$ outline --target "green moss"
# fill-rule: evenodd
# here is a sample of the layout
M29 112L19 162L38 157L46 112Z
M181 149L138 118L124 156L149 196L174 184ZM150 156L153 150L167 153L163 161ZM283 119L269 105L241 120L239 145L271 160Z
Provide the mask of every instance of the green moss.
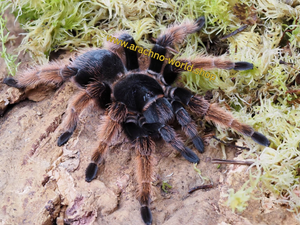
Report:
M8 74L13 76L17 72L17 68L20 63L16 63L17 57L17 55L10 54L8 53L5 44L13 37L10 37L10 34L6 27L7 20L4 15L4 12L8 9L11 4L8 2L0 1L0 36L1 48L1 52L0 56L3 58L6 65L7 66Z
M203 183L206 181L209 181L210 179L206 177L202 176L202 174L200 170L200 169L197 168L197 163L194 163L193 166L194 170L197 172Z
M172 188L172 186L165 181L163 181L162 184L161 189L162 187L162 190L166 193L169 191L167 190Z
M176 9L176 13L181 16L180 19L184 19L182 18L186 17L181 15L195 15L196 18L204 14L207 22L205 29L210 33L218 32L222 31L225 33L227 30L231 20L233 16L230 12L230 6L229 2L222 0L192 0L186 1L182 0L177 2L178 8Z
M252 190L251 188L244 190L243 188L235 193L233 189L229 189L229 194L227 204L233 211L236 210L240 212L244 211L248 205L248 203L247 203L251 196L251 192Z

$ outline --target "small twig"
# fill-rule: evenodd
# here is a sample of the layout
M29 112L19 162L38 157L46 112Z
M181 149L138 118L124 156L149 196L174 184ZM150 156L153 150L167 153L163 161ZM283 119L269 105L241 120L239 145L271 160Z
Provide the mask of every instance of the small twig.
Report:
M294 64L293 63L289 63L282 60L279 60L279 64L281 64L293 66Z
M251 165L255 162L247 161L231 160L214 159L213 159L212 158L211 163L216 164L231 164L246 165Z
M279 42L280 43L284 37L287 31L288 32L292 32L293 31L298 27L296 26L292 29L290 29L286 28L286 29L283 33L281 38ZM297 18L295 22L295 24L297 24L299 18Z
M233 144L227 143L219 139L215 136L213 136L213 138L222 143L225 145L235 148L242 149L250 150L250 148L245 147L237 146Z
M248 27L248 25L245 25L241 27L229 34L224 36L225 37L220 38L220 40L223 40L228 38L232 36L237 34L238 33L242 31Z
M203 189L207 189L212 188L215 186L212 184L208 184L210 185L205 185L197 186L193 188L188 191L188 194L190 194L197 190Z
M300 95L300 90L287 90L286 93L291 94L293 94Z

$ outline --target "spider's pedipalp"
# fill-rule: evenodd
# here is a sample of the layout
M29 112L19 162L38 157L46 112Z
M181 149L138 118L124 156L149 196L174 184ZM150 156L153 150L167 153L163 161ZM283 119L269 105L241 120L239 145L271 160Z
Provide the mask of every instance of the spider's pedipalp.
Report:
M91 160L91 161L86 169L85 174L85 179L87 182L91 182L92 180L96 178L98 169L98 165L103 162L105 155L108 149L108 144L101 140L96 150L95 149L92 155ZM116 130L115 132L117 132Z
M89 96L85 90L81 90L74 98L69 104L66 113L67 114L65 119L63 123L65 131L59 137L57 142L58 146L62 146L64 144L69 140L73 133L76 128L78 121L80 113L92 102L92 98L90 95Z
M199 163L200 160L196 154L189 148L184 145L182 141L178 136L175 131L172 127L168 125L164 125L160 123L144 123L142 127L148 132L151 136L157 134L166 142L170 145L175 149L180 152L182 156L190 162L195 163Z
M173 107L176 118L179 124L181 125L182 129L188 137L192 139L194 145L199 152L202 153L204 152L204 145L201 139L198 135L197 133L198 133L195 122L193 121L187 112L183 107L181 103L177 101L173 101L172 105Z

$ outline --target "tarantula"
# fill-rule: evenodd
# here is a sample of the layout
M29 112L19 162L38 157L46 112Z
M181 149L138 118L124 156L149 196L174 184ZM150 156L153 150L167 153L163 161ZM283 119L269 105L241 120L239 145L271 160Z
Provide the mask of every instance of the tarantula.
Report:
M204 153L204 145L197 133L196 125L186 110L187 107L194 113L208 120L226 127L230 127L242 134L250 137L259 144L269 146L269 141L264 135L253 130L253 128L234 119L230 113L222 109L216 104L211 104L202 96L193 95L190 91L183 88L171 86L184 69L151 57L148 69L143 71L139 70L138 56L137 52L111 42L106 42L106 49L92 49L78 56L67 65L60 62L54 62L29 71L19 76L17 81L10 77L4 79L4 83L15 88L35 87L42 84L59 86L69 78L78 86L80 90L69 104L64 121L66 125L63 133L59 136L57 144L61 146L68 141L76 128L80 113L89 105L93 103L106 111L103 122L100 126L99 137L100 141L99 146L95 149L85 173L85 181L90 182L96 178L99 164L103 163L104 156L108 149L110 142L116 137L118 133L123 131L129 140L134 144L137 157L137 180L139 187L139 199L141 206L140 213L145 224L152 224L152 215L149 207L150 201L151 184L153 168L151 155L155 148L154 138L161 138L179 152L184 158L193 163L199 163L199 158L191 149L185 146L170 124L174 119L178 122L186 136L192 140L194 146L200 153ZM151 51L160 55L172 57L170 50L185 39L187 35L199 31L205 23L204 16L194 21L187 21L179 25L173 25L158 37L154 46ZM177 59L181 64L186 63L197 68L209 69L214 68L242 70L253 69L253 64L245 62L233 62L215 57L206 57L200 56L193 59ZM127 32L121 32L115 36L120 40L136 45L134 39Z

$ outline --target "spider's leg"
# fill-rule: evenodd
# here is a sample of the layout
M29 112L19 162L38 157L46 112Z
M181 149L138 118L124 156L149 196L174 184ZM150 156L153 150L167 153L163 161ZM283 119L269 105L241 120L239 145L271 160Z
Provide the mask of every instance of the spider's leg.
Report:
M67 116L64 122L65 131L62 133L58 139L58 146L61 146L67 142L70 138L76 128L80 113L89 105L92 103L98 104L104 110L111 101L110 97L111 93L110 86L103 82L95 81L87 85L85 89L81 89L80 91L73 99L69 104L66 112Z
M124 130L126 134L135 144L136 156L137 171L136 173L137 177L137 181L139 185L139 191L138 193L141 206L141 215L144 222L147 225L152 223L152 215L149 206L150 202L151 186L153 170L152 159L151 153L155 150L155 144L149 135L146 129L140 126L137 121L137 117L132 117L128 117L126 121L123 125Z
M206 77L206 72L202 70L208 70L216 68L225 69L230 70L228 69L241 70L248 70L253 69L253 65L252 63L244 62L233 62L229 60L225 60L220 58L221 57L200 57L200 56L193 59L176 59L176 63L175 65L173 60L173 65L171 64L167 64L164 69L163 73L163 77L165 81L166 84L171 85L177 78L180 74L181 72L188 71L193 71L193 72L203 76L205 75ZM176 66L177 63L180 66Z
M167 48L177 44L180 44L185 39L187 35L198 31L202 28L205 22L205 18L204 17L200 17L195 21L186 21L179 25L174 25L170 27L163 33L157 38L156 43L152 49L153 50L150 50L148 54L151 58L150 65L148 69L148 70L151 74L151 70L152 71L156 73L160 73L161 70L164 62L165 56L167 52Z
M26 70L28 71L23 71L17 75L18 79L17 80L11 77L8 77L4 79L3 83L7 84L9 86L15 87L20 89L21 88L25 88L29 86L34 88L38 85L43 84L47 85L50 84L57 86L59 86L66 80L72 76L76 76L76 71L73 70L67 66L64 65L66 64L62 61L55 61L48 64L36 67L34 69Z
M137 46L132 36L125 32L120 33L113 36L108 35L104 45L107 48L118 55L122 60L128 71L129 70L135 70L139 69L139 66L137 52L136 50Z
M161 45L159 46L169 47L173 46L173 45L182 43L188 34L191 34L197 32L204 26L205 22L205 17L203 16L201 17L200 17L196 20L195 21L187 20L182 23L178 25L174 25L166 29L157 39L156 44Z
M174 118L173 110L172 106L166 98L159 98L150 104L147 104L144 108L143 114L145 121L143 125L144 128L157 133L169 144L175 149L180 152L182 156L192 163L199 162L199 158L192 150L185 146L176 133L172 127L166 124Z
M250 137L256 142L261 145L265 146L269 146L270 142L264 135L260 133L255 131L251 126L241 123L233 117L231 113L219 107L217 103L211 104L203 97L199 96L193 96L191 92L183 88L174 88L169 92L172 98L179 98L184 105L188 105L193 112L204 117L207 120L209 120L224 127L230 127L246 136Z
M135 145L137 157L136 159L137 163L137 178L139 185L139 199L141 206L141 215L143 220L147 225L152 223L152 216L151 212L149 208L150 200L151 187L153 166L152 165L152 160L151 153L154 149L155 148L155 144L151 139L150 137L140 137L136 139L136 145Z
M113 139L121 130L121 125L124 121L125 118L127 114L127 110L125 105L122 103L112 103L112 104L108 109L108 115L104 117L104 121L100 126L100 130L99 135L100 141L99 145L92 154L91 161L86 169L85 178L86 181L89 182L96 178L97 173L98 169L98 164L100 164L103 160L104 154L106 153L109 144Z
M193 68L197 68L207 70L216 68L225 69L230 70L228 69L241 70L248 70L253 69L253 65L252 63L244 62L233 62L230 60L225 60L220 57L205 57L199 56L192 59L180 59L176 60L179 61L182 65L182 63L186 63L189 65L193 66ZM174 70L180 72L184 71L184 68L180 68L178 67Z
M77 126L79 116L82 111L92 102L92 98L89 96L85 90L81 90L74 98L69 104L67 109L66 112L66 117L63 122L65 131L60 135L57 142L58 146L62 146L64 144L69 140Z
M232 114L219 107L218 104L215 103L210 105L208 110L205 115L205 119L211 121L224 127L230 127L246 136L250 137L256 142L264 146L268 146L270 145L270 141L262 134L258 132L254 131L254 129L250 126L242 123L235 119L232 115ZM191 103L194 103L198 101L204 100L203 96L202 98L195 95L191 100Z
M146 129L153 132L154 133L158 133L163 139L166 142L170 145L175 149L180 152L183 157L187 160L192 163L199 163L200 159L198 157L190 148L186 147L180 138L176 133L174 129L171 126L158 123L146 123L142 126Z
M182 141L178 136L175 131L171 126L167 125L162 125L158 130L159 134L160 134L164 141L171 145L173 148L180 152L182 156L190 162L195 163L199 163L200 160L196 154L189 148L184 145Z
M175 101L172 102L172 104L176 118L179 124L181 125L182 129L188 137L192 139L194 145L200 153L203 153L204 151L204 145L201 138L198 136L197 131L196 125L195 123L189 115L187 111L185 110L183 106L180 102L175 100Z
M71 64L69 68L76 71L76 75L73 77L73 81L78 85L83 88L87 88L90 83L97 82L104 82L109 85L113 84L117 80L124 75L125 69L120 57L111 51L104 49L95 49L88 51L83 54L79 55Z

